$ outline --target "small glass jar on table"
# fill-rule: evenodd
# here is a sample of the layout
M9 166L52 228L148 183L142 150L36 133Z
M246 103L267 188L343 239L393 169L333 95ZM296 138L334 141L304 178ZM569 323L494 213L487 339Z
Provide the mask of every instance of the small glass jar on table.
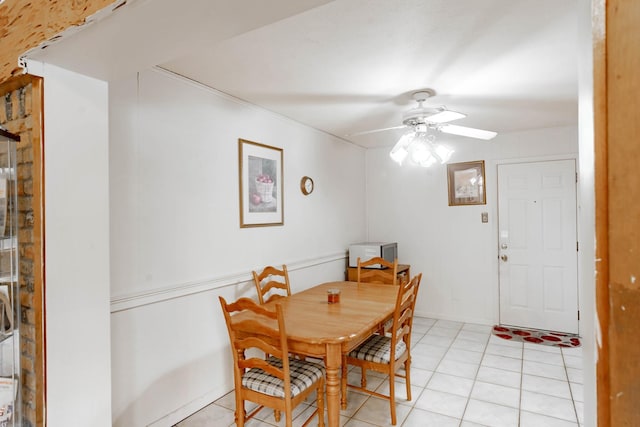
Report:
M340 290L338 289L328 289L327 294L327 301L329 304L338 303L340 302Z

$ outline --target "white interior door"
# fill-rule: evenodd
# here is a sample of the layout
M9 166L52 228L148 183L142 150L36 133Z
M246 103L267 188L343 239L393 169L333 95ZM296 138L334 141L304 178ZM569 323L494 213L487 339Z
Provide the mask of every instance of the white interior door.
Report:
M573 333L578 333L577 241L576 218L576 173L574 160L551 161L498 165L499 258L500 306L500 324Z

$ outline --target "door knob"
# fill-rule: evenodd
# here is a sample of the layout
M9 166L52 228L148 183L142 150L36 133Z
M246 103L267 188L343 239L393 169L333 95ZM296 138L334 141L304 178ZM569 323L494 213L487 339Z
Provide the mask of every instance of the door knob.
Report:
M504 255L500 255L502 256L500 257L502 261L506 262L508 260L508 256L506 254L502 254Z

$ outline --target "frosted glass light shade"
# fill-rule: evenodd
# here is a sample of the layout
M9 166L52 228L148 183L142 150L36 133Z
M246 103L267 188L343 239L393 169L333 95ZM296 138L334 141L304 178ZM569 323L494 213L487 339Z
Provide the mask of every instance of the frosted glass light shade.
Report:
M443 164L447 162L451 157L451 156L454 152L454 150L442 145L434 145L434 150L436 154L439 158L441 164Z
M416 163L421 165L427 162L432 155L427 145L421 142L422 143L416 143L411 146L411 160Z
M395 145L392 149L389 154L392 159L401 165L404 160L407 156L409 152L408 149L415 135L415 132L411 132L402 136Z
M408 156L412 162L423 167L428 167L437 162L444 164L449 160L454 151L448 147L434 143L435 136L426 132L414 131L406 134L402 136L392 149L389 154L392 159L401 165Z
M403 147L396 148L394 147L390 153L390 157L396 162L401 165L404 160L408 154L408 151Z

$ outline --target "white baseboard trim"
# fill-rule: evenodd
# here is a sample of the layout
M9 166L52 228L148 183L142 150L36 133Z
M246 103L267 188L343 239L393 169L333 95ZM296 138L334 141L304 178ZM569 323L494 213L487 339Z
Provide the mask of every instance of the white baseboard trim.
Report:
M451 321L455 322L470 323L491 326L497 324L497 320L493 321L489 319L484 318L464 317L457 317L441 313L436 313L428 311L427 312L423 311L416 310L415 316L428 318L433 319Z
M197 412L223 396L232 390L225 390L215 389L177 409L157 420L149 424L148 427L170 427L174 425Z
M179 298L228 286L233 286L252 280L252 274L250 270L245 272L237 273L214 277L200 281L175 284L167 287L140 292L113 296L111 297L110 306L111 313L127 310L172 299ZM344 262L347 256L346 251L342 251L315 258L289 263L286 264L289 271L294 271L308 268L319 265L340 261Z

